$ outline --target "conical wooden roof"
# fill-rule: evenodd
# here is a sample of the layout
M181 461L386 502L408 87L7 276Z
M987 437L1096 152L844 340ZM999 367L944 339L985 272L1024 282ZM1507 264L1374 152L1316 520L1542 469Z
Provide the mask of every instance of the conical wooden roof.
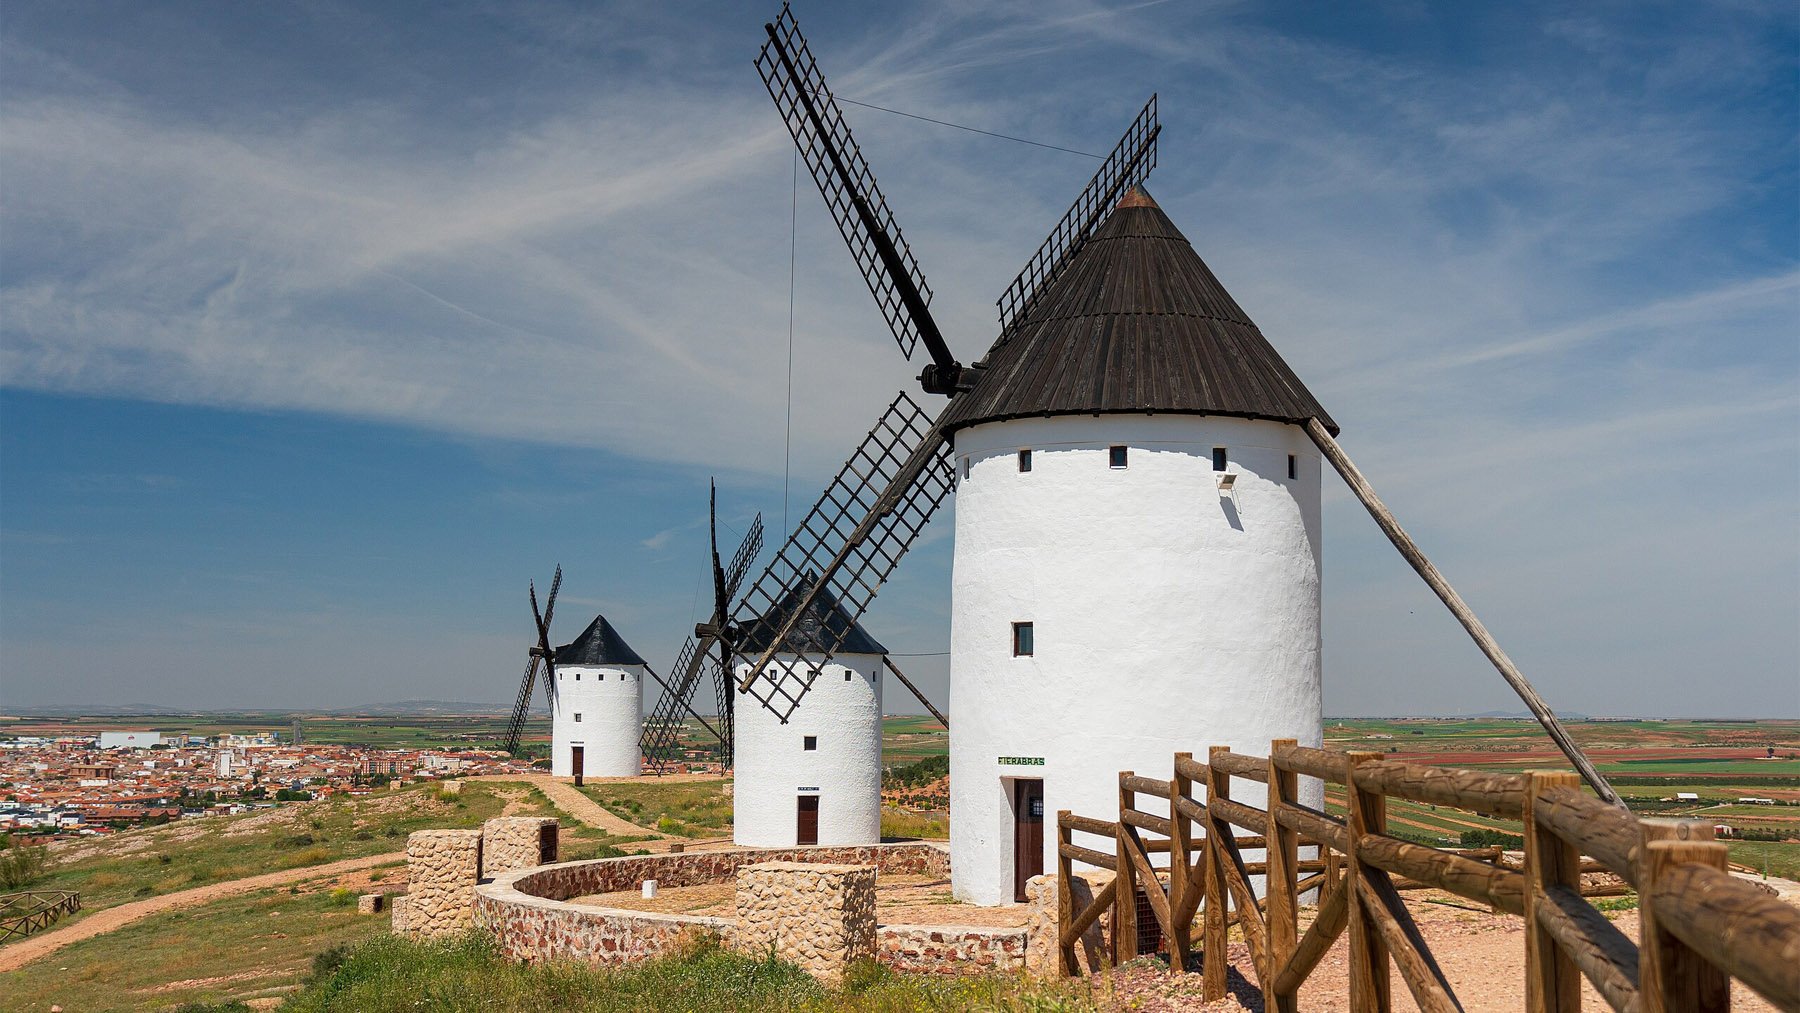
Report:
M1135 185L1013 329L989 350L983 375L971 391L956 398L947 412L946 432L986 422L1040 416L1165 413L1233 416L1300 424L1315 416L1335 435L1338 427L1145 190Z
M555 650L555 664L562 665L600 666L621 665L643 665L647 663L624 640L603 615L598 615L576 640Z
M783 642L784 654L884 655L889 652L856 621L827 589L821 589ZM736 644L737 651L759 653L769 648L787 617L792 614L815 581L810 574L785 595L776 606L747 626Z

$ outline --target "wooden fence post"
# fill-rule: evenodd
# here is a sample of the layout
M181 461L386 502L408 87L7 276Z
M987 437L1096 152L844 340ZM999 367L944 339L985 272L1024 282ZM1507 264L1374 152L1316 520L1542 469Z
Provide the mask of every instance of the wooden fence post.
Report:
M1071 811L1060 809L1057 813L1056 835L1057 843L1057 919L1055 940L1057 947L1056 970L1059 977L1066 977L1073 974L1076 966L1073 944L1067 946L1063 942L1073 918L1073 904L1072 889L1073 861L1065 853L1065 846L1073 843L1071 831L1066 824Z
M1730 1010L1730 977L1659 925L1652 894L1655 883L1676 866L1689 863L1705 864L1724 871L1727 863L1727 846L1714 841L1652 840L1648 832L1640 847L1639 874L1640 950L1640 1000L1642 1013L1674 1013L1693 1010L1722 1011ZM1674 829L1665 825L1656 829L1666 833Z
M1222 866L1225 856L1209 821L1204 830L1204 849L1200 866L1204 876L1203 887L1203 1000L1210 1002L1224 998L1227 993L1229 965L1228 956L1228 913L1226 909L1226 889ZM1210 752L1205 778L1206 804L1210 807L1215 798L1220 774L1212 765ZM1221 747L1214 747L1213 752L1221 751Z
M1388 1013L1391 1009L1391 986L1389 953L1377 926L1373 924L1364 906L1362 882L1366 874L1358 854L1360 836L1385 831L1385 800L1382 795L1359 788L1356 783L1355 771L1359 765L1379 759L1382 754L1363 751L1348 752L1346 784L1346 874L1342 887L1347 891L1349 946L1350 1010L1354 1013Z
M1539 793L1553 789L1580 786L1580 776L1571 772L1531 772L1523 803L1525 892L1524 901L1527 988L1526 1005L1528 1013L1578 1013L1581 1007L1580 976L1572 956L1559 945L1554 936L1537 921L1537 908L1545 902L1544 891L1550 886L1565 886L1580 892L1580 850L1535 821L1535 801Z
M1188 846L1189 822L1178 804L1178 800L1191 792L1191 780L1180 772L1180 759L1191 759L1192 753L1181 752L1175 754L1176 763L1170 781L1169 817L1171 826L1170 849L1170 879L1169 904L1171 915L1171 933L1167 942L1171 971L1177 975L1184 974L1191 941L1192 915L1183 917L1185 899L1192 886L1187 882L1190 871Z
M1124 780L1134 775L1133 771L1119 772L1119 820L1116 826L1116 877L1115 912L1112 943L1115 967L1137 958L1138 934L1136 897L1137 889L1135 868L1130 859L1127 825L1124 821L1124 812L1135 807L1135 793L1124 787Z
M1277 739L1269 746L1265 892L1266 901L1267 949L1264 966L1268 971L1263 982L1264 1008L1269 1013L1297 1013L1297 991L1284 995L1277 993L1274 986L1275 976L1286 966L1296 947L1298 935L1298 894L1297 890L1298 836L1292 829L1281 825L1277 816L1284 806L1297 802L1298 774L1280 768L1274 758L1278 750L1298 744L1295 739Z

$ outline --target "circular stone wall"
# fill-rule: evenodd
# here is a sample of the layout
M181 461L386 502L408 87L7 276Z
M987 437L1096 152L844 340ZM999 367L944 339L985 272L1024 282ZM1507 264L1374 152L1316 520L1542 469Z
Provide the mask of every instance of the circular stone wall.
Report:
M672 949L684 935L697 931L717 933L729 947L736 937L734 919L663 914L569 903L570 898L636 889L647 878L666 888L733 882L740 867L771 861L872 865L881 873L948 876L951 868L947 849L938 844L909 843L874 846L739 850L639 856L562 863L507 873L475 889L475 920L511 959L533 962L562 959L604 965L628 963L656 957ZM877 927L877 960L899 970L930 973L972 973L1023 968L1027 929L894 924Z

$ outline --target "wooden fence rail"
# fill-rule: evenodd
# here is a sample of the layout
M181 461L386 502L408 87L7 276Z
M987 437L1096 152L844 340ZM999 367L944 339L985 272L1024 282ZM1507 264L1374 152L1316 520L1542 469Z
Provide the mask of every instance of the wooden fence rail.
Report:
M46 927L64 915L80 911L80 893L73 891L41 891L6 894L0 894L0 942L17 937L23 937Z
M1114 821L1060 811L1056 821L1060 971L1076 973L1078 943L1109 912L1112 962L1119 963L1164 946L1172 974L1185 974L1197 943L1204 999L1226 995L1226 934L1236 925L1246 942L1267 1011L1296 1011L1299 990L1340 936L1349 936L1350 1008L1358 1013L1390 1010L1393 969L1423 1011L1455 1011L1463 1008L1400 895L1409 888L1442 890L1524 918L1526 1006L1530 1013L1573 1013L1580 1009L1582 975L1615 1011L1729 1010L1730 982L1736 978L1783 1009L1800 1010L1800 911L1725 872L1726 848L1701 821L1642 820L1587 793L1574 773L1491 774L1403 763L1372 753L1326 751L1277 739L1263 758L1214 746L1204 762L1176 753L1168 781L1126 770L1118 775L1119 809ZM1520 820L1524 826L1523 865L1496 848L1446 850L1389 835L1386 810L1389 798ZM1589 898L1637 890L1640 943L1634 944ZM1302 803L1301 777L1316 778L1345 792L1346 814L1338 818ZM1112 879L1078 907L1072 884L1078 863L1115 873ZM1300 901L1309 895L1318 903L1314 920L1303 934L1297 925ZM1583 884L1583 873L1610 872L1629 886ZM1245 781L1258 785L1261 808L1232 790Z

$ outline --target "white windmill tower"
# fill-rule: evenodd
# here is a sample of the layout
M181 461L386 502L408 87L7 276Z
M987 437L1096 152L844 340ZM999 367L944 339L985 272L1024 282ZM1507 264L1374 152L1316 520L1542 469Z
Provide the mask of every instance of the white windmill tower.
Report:
M602 614L597 616L576 640L555 650L552 672L552 775L562 777L614 777L628 777L640 774L643 680L647 670L646 661L631 648Z
M734 840L740 846L768 847L869 845L880 842L883 647L826 592L808 596L809 585L797 586L776 608L747 627L735 641L736 649L750 655L773 650L773 665L789 677L812 685L803 702L783 719L770 709L754 706L741 709L735 725ZM799 615L780 644L773 637L789 614ZM739 662L737 675L748 675L749 662ZM801 599L811 597L801 611Z
M982 361L963 367L929 313L931 291L790 12L784 7L756 64L904 355L923 342L932 359L919 376L924 391L951 399L934 419L902 391L741 601L738 617L779 617L782 628L757 651L738 646L739 688L783 722L801 710L840 644L828 641L794 657L790 635L822 598L856 622L953 487L959 496L952 606L952 872L958 898L990 905L1014 900L1025 877L1046 867L1055 842L1041 822L1054 809L1115 812L1120 769L1167 770L1176 751L1202 753L1212 743L1264 749L1273 737L1320 741L1319 460L1323 453L1603 797L1616 798L1462 601L1399 528L1334 440L1333 422L1140 185L1156 164L1157 110L1154 96L1000 301L1000 335Z

